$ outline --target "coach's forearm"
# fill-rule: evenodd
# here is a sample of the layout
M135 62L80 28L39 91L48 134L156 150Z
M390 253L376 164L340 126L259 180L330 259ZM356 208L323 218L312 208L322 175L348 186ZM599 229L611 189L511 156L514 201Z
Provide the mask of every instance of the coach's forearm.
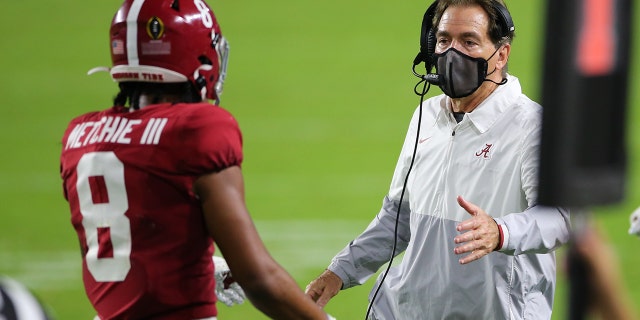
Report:
M394 256L402 253L406 248L410 238L409 219L410 213L408 205L402 206L401 212L398 216L398 203L390 200L385 196L382 208L364 232L351 242L333 258L328 268L339 276L343 282L343 290L363 283L370 277L385 263L389 261L394 247L396 220L399 216L397 235L397 241Z

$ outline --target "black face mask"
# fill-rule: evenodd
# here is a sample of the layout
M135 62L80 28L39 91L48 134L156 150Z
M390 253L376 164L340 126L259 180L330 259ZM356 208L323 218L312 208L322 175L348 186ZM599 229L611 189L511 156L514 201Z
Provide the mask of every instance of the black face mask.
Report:
M481 86L484 81L492 81L486 80L488 65L488 60L494 56L498 49L487 59L479 57L477 58L471 57L453 48L451 48L440 54L434 54L436 61L435 65L437 74L441 77L439 86L446 95L452 98L462 98L471 95ZM503 84L507 82L505 78L502 82L496 84Z

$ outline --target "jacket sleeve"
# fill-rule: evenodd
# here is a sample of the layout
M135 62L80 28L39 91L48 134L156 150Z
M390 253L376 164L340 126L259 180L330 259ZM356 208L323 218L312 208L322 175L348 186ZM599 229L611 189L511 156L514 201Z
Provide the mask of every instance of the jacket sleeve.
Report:
M391 260L392 254L397 255L406 250L410 237L410 211L408 199L410 190L404 190L404 181L409 168L415 139L420 108L416 108L413 114L394 173L388 195L384 198L381 210L364 232L351 242L333 258L328 268L339 276L343 282L342 290L362 284L372 276L385 263ZM396 220L397 224L397 237L396 234Z
M524 139L521 152L522 158L521 176L523 189L528 204L527 209L523 212L507 214L501 218L495 218L496 222L503 227L503 245L500 251L511 255L545 253L551 252L569 241L570 235L570 211L565 208L537 205L538 181L539 167L540 127L536 127Z
M410 238L409 217L409 206L407 202L403 203L398 214L399 202L391 200L385 196L382 207L379 213L362 234L352 241L334 257L328 268L339 276L343 282L342 290L362 284L374 274L382 265L390 260L392 253L396 256L406 249ZM398 239L395 243L395 253L394 250L394 239ZM397 220L397 238L395 235Z
M495 219L498 224L503 225L503 235L504 243L501 252L512 255L535 253L548 253L568 242L570 235L570 230L569 211L564 208L535 205L521 213L513 213L500 218Z

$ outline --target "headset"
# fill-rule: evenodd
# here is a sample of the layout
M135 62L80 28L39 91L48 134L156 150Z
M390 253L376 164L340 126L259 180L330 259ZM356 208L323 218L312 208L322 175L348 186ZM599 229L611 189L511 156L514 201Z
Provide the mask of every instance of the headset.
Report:
M435 0L428 8L424 14L421 27L420 44L420 50L414 59L414 67L420 63L425 62L426 69L427 73L430 73L435 63L434 55L436 42L435 31L433 27L433 21L436 12L437 6L440 1ZM493 10L497 16L497 20L501 37L508 37L516 29L512 18L506 7L496 0L491 1Z
M389 271L394 259L397 247L398 227L402 203L407 186L409 176L413 168L419 140L422 117L422 106L425 96L428 92L432 84L438 85L440 81L440 76L436 74L432 74L431 71L435 64L434 54L436 42L435 31L433 27L433 22L438 4L441 0L435 0L428 8L424 14L421 28L420 43L420 50L413 62L413 74L417 77L421 79L414 88L414 93L420 96L419 110L416 134L411 161L405 177L396 214L396 221L394 229L394 239L391 257L383 274L377 288L372 297L367 309L365 320L368 320L375 300ZM515 27L511 16L506 7L496 0L491 0L492 8L496 12L500 35L502 37L512 37ZM426 75L420 75L415 71L415 67L424 61L426 70ZM422 90L418 90L420 84L424 84ZM489 17L495 19L496 17Z

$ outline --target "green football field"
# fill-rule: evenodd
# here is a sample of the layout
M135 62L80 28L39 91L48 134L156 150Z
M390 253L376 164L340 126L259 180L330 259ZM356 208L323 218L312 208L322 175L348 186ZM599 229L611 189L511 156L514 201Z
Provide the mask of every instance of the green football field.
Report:
M411 67L418 45L421 19L429 1L345 1L341 0L209 1L232 48L222 105L236 116L244 133L245 161L243 167L249 209L269 250L303 287L324 269L332 256L361 231L375 215L387 190L411 114L418 104ZM0 42L1 83L0 146L0 273L16 278L31 288L53 311L58 319L89 320L94 314L82 288L81 259L67 204L63 199L58 160L62 133L69 119L81 113L108 107L117 88L106 73L88 77L85 72L93 67L110 65L108 27L120 0L89 1L4 1L0 29L5 33ZM640 301L640 239L627 235L629 213L640 205L640 132L635 123L640 117L640 60L633 63L628 120L629 167L625 201L611 206L592 208L620 260L622 275L633 301ZM543 0L509 0L508 4L516 25L517 36L512 49L510 72L520 78L525 93L540 102L544 21ZM367 284L340 293L327 307L327 311L339 319L363 319L373 278ZM562 248L558 255L559 284L553 319L566 319L567 285L563 269L564 255ZM220 305L220 319L266 319L248 303L230 308ZM636 5L634 17L640 17L640 6ZM636 35L640 35L640 24L635 25ZM429 95L441 93L436 87Z

